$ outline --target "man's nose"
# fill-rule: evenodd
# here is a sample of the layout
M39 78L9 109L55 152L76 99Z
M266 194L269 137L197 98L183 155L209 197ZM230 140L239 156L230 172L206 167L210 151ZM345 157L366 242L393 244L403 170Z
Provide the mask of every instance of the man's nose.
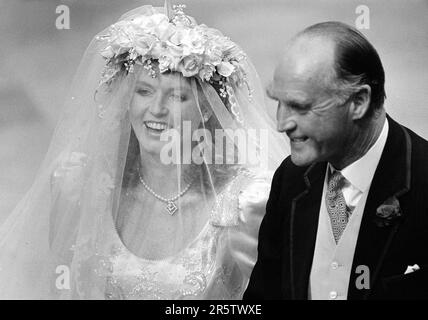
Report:
M152 100L150 105L149 110L151 114L157 117L161 117L166 115L168 113L168 109L166 105L166 101L164 97L161 95L156 95Z
M291 111L288 107L281 104L278 105L277 114L277 130L280 132L290 132L294 130L297 126L297 123Z

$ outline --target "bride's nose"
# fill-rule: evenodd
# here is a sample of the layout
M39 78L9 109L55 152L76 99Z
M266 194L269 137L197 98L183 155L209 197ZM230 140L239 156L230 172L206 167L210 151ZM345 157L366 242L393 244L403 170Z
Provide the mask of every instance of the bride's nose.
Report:
M163 95L159 94L153 98L149 107L149 110L151 114L157 117L161 117L167 115L169 111L166 102L167 102Z

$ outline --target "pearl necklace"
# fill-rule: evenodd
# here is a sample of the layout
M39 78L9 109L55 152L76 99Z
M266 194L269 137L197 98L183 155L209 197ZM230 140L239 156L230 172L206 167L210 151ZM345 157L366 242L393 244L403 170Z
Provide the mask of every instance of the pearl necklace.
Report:
M178 211L178 208L175 202L175 200L176 200L181 197L188 191L191 186L193 182L193 181L188 184L185 189L183 189L180 193L173 197L168 199L163 197L152 190L143 179L140 173L139 174L139 178L142 184L146 190L159 200L166 203L166 209L168 213L172 216L176 212Z

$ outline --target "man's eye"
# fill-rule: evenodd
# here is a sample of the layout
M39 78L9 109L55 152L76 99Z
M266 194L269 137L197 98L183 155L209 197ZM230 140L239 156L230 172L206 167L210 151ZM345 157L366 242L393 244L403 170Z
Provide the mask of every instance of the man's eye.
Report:
M139 95L144 96L148 96L152 94L152 91L148 89L142 88L140 88L136 91Z
M289 103L289 107L292 109L297 111L298 112L302 112L300 113L306 112L310 109L310 105L306 105L295 103Z

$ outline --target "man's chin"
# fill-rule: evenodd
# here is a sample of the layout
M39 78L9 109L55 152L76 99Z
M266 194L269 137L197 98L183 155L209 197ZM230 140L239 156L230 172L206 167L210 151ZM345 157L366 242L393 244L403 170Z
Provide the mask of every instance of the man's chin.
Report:
M310 165L315 162L315 161L316 160L311 157L306 157L302 155L296 154L291 153L291 161L292 161L294 165L301 167L309 166Z

